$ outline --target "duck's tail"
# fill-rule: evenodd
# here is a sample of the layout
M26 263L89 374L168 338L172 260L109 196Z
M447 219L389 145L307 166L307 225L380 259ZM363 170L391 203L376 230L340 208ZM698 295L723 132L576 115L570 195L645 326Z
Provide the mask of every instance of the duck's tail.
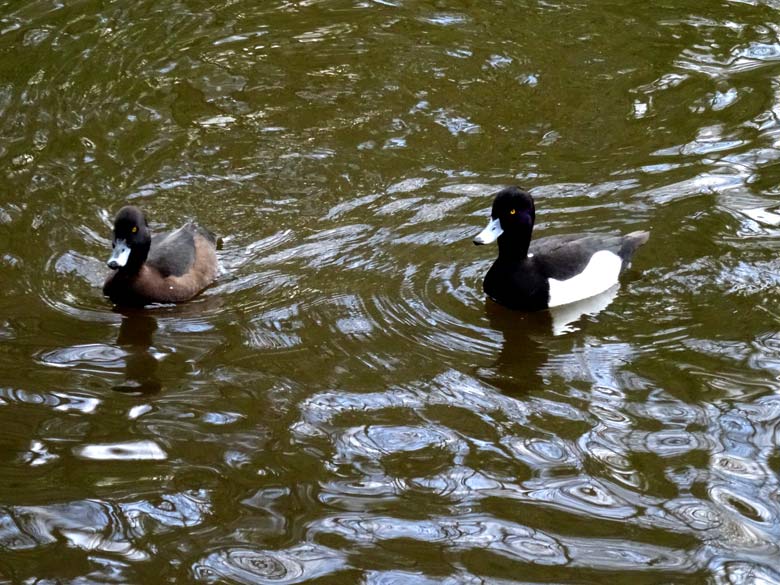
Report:
M636 231L625 235L622 239L619 255L623 261L626 268L630 266L631 259L637 249L648 241L650 234L648 231Z
M217 246L221 243L221 239L217 235L206 228L200 225L195 222L190 220L188 223L193 231L201 236L214 245Z

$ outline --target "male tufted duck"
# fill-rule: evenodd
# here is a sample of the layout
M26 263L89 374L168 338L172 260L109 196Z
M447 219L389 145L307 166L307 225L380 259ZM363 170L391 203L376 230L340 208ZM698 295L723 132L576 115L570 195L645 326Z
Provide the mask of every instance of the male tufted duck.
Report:
M517 187L508 187L499 192L494 199L490 224L473 240L476 245L487 244L497 240L499 251L498 257L484 279L483 288L488 297L509 308L530 311L540 310L571 303L600 294L617 284L619 275L629 265L635 250L649 239L649 232L637 231L624 236L588 234L550 236L531 241L535 217L534 201L531 195Z

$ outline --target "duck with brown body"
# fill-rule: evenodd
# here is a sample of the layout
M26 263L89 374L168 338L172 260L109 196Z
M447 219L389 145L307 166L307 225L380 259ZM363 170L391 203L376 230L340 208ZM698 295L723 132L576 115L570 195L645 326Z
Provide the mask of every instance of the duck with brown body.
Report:
M215 280L217 272L216 239L212 233L193 223L188 223L174 231L152 235L145 214L136 206L125 206L117 213L113 230L113 251L107 263L114 272L107 277L102 290L114 304L124 306L141 306L153 303L178 303L189 300Z

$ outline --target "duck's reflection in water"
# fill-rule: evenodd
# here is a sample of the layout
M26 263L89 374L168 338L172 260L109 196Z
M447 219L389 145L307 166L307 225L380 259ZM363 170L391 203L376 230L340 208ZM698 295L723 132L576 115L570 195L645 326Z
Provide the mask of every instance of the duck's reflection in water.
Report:
M487 299L485 306L485 313L492 329L500 331L503 336L503 342L494 367L482 370L485 381L499 388L507 394L514 395L539 389L544 383L540 371L547 360L547 350L544 341L550 334L552 319L549 310L529 313L510 310Z
M148 313L141 310L122 310L123 316L118 335L116 345L126 352L125 363L125 381L113 387L115 391L144 394L158 393L162 387L158 375L159 363L152 350L153 337L158 328L157 320Z
M580 301L560 306L549 310L552 321L552 334L556 336L574 332L578 330L575 324L586 315L591 316L595 316L607 307L616 297L619 290L619 285L616 285L611 288L595 296L580 300Z
M176 384L191 368L191 362L195 362L222 341L220 337L206 334L214 328L209 319L219 312L224 302L219 296L203 296L196 301L175 305L153 305L143 308L123 308L114 310L122 316L116 345L124 354L125 382L112 387L117 391L142 394L156 393L170 384ZM186 346L186 351L176 351L182 345Z
M524 393L540 389L545 383L543 368L548 361L553 337L576 333L579 329L577 322L587 315L594 316L608 306L616 297L619 287L616 286L601 294L578 302L547 310L529 313L510 310L489 300L486 301L485 312L491 328L501 332L503 336L503 343L494 367L484 372L487 381L509 394Z

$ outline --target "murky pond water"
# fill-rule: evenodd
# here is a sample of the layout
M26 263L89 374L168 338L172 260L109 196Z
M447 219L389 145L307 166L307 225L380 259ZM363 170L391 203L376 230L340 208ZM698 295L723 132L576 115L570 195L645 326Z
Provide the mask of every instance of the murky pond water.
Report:
M475 583L780 583L780 433L780 215L780 5L773 0L706 2L442 2L410 0L265 2L35 1L0 3L0 574L7 583ZM619 291L582 315L519 314L485 303L480 281L497 251L470 244L487 219L491 193L507 183L530 187L537 200L537 233L652 230ZM217 284L186 306L118 312L101 296L111 217L127 201L144 207L158 230L194 217L223 238Z

